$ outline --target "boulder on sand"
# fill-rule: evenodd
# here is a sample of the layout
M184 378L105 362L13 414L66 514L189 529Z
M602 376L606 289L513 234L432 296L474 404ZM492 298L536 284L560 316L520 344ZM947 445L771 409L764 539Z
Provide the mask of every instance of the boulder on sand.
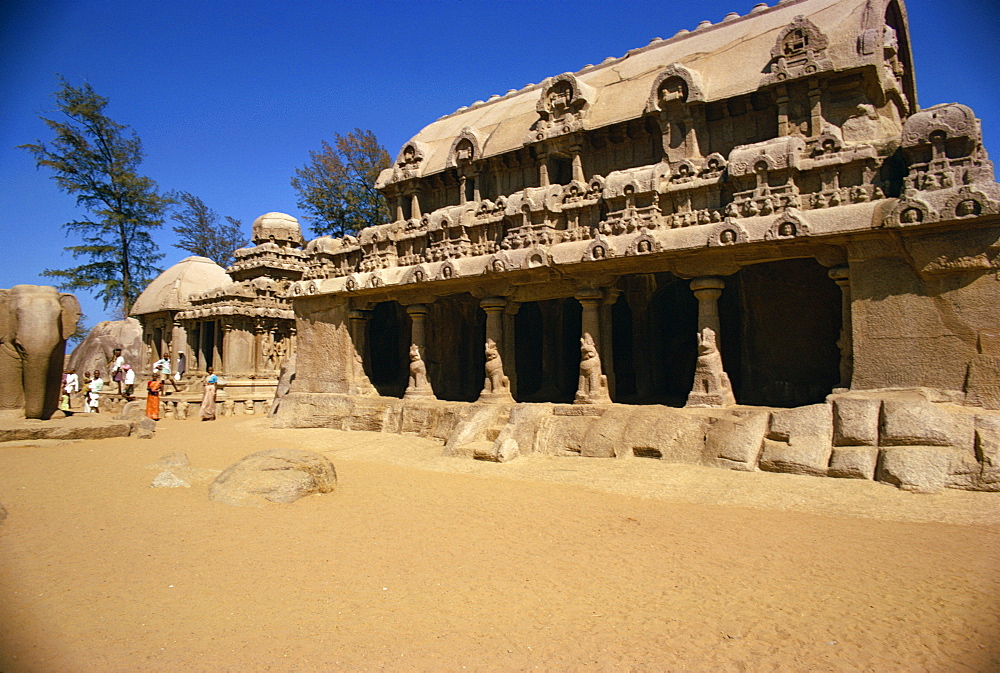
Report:
M330 460L319 453L294 449L268 449L247 456L223 471L210 486L209 500L235 505L261 506L265 501L288 504L310 494L332 492L336 484L336 471Z

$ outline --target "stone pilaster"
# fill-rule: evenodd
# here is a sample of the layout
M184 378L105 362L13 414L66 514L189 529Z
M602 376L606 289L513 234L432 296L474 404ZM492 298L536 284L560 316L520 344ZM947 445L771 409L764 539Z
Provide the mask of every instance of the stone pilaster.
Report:
M409 382L404 394L404 399L421 398L434 398L434 393L427 374L426 364L424 360L425 346L425 320L429 308L424 304L413 304L406 307L406 311L411 319L411 344L409 352L410 361L409 366Z
M578 387L574 401L575 404L599 404L611 402L608 386L608 378L603 372L601 357L601 326L599 307L604 295L600 290L588 288L580 291L575 296L582 306L581 330L581 350L580 373Z
M718 310L718 302L725 284L722 278L708 276L691 279L690 287L698 301L698 330L700 334L705 328L711 328L716 336L716 342L719 343L720 327L720 320Z
M853 375L853 326L849 267L845 265L831 268L828 272L829 277L834 280L841 290L842 308L842 324L837 344L840 351L840 362L839 366L840 380L838 388L850 389Z

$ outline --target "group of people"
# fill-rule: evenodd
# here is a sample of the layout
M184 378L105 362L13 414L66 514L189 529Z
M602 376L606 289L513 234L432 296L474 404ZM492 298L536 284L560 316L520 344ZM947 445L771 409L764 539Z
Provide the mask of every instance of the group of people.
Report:
M64 372L62 379L62 397L59 408L65 411L72 411L74 397L83 392L83 412L99 413L101 393L105 385L100 369L84 372L82 381L73 368ZM167 394L164 388L167 383L173 386L175 392L179 392L178 382L182 380L186 367L184 353L178 353L177 372L173 374L168 352L153 364L153 375L147 383L146 416L154 420L160 420L160 395ZM111 381L117 383L118 394L129 401L134 400L136 374L130 364L125 363L121 348L116 348L107 366ZM204 383L204 392L199 413L200 420L216 420L216 396L218 377L209 366Z

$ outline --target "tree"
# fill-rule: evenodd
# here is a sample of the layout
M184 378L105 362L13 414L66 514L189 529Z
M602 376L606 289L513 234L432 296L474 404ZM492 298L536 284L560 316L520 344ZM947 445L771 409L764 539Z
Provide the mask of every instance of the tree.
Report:
M385 199L374 187L380 172L391 165L390 156L371 131L357 129L345 135L334 134L333 148L324 140L320 152L310 152L310 162L297 170L290 183L299 193L298 206L307 213L314 233L338 236L353 234L365 227L389 221L389 212Z
M225 222L220 222L220 215L209 207L198 197L185 191L171 193L172 200L180 207L175 209L171 216L180 226L173 226L173 231L180 236L180 240L174 247L211 259L224 268L229 266L234 262L233 251L246 245L247 238L243 231L240 221L229 216L224 217Z
M20 146L34 155L37 166L50 168L61 191L75 195L77 204L90 214L91 218L65 223L63 229L82 238L82 244L65 247L76 258L85 258L87 262L73 268L43 271L43 275L62 279L61 289L95 291L106 307L121 308L127 314L141 290L160 271L155 263L162 258L150 232L162 226L169 199L159 195L155 181L136 173L143 156L141 141L129 127L115 122L103 113L109 101L96 94L88 83L76 88L60 75L60 88L55 94L59 110L65 118L40 117L56 136L49 146L41 141Z

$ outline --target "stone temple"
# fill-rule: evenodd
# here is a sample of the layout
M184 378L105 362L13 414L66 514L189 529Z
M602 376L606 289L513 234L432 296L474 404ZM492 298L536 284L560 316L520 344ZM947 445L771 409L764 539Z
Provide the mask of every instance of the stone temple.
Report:
M297 338L295 375L276 415L280 425L415 432L444 439L447 453L500 461L531 453L615 457L644 456L742 470L763 470L879 480L917 491L949 487L1000 491L1000 194L973 110L956 102L918 107L905 8L900 0L786 0L633 49L626 54L461 108L428 125L407 142L377 184L395 212L394 220L343 238L322 237L305 244L301 277L286 276Z

